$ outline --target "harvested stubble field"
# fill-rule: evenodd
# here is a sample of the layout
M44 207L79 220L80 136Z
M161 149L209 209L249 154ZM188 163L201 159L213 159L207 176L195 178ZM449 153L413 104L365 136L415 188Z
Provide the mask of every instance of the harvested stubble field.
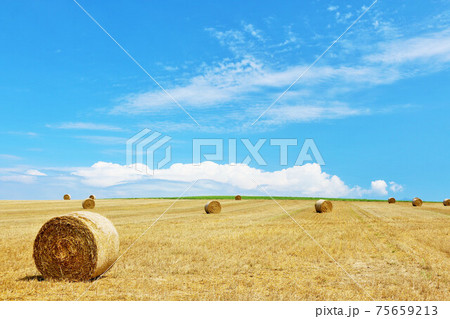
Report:
M81 296L80 300L369 300L368 295L377 300L450 300L450 247L449 234L450 209L439 203L426 203L421 207L412 207L411 203L390 204L382 202L335 201L333 213L315 214L314 200L280 200L279 202L306 231L317 240L361 286L356 285L276 203L270 200L221 200L222 213L208 216L204 211L205 200L190 199L177 201L167 212L115 265L104 277L95 282L56 282L41 280L32 259L33 241L40 227L51 218L65 213L81 210L81 201L0 201L0 300L75 300ZM119 231L121 253L167 209L173 201L168 199L151 199L117 200L98 200L94 211L108 217Z

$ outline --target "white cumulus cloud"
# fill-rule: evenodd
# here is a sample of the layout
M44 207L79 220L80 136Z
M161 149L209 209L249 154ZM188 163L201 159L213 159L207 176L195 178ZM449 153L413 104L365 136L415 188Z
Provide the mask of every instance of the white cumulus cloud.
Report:
M144 166L138 166L138 170L136 167L110 163L100 161L90 167L80 168L73 172L72 175L82 177L82 180L86 185L98 187L106 187L118 185L126 183L139 181L147 177Z
M371 189L364 189L359 186L350 187L338 176L329 174L323 171L321 165L309 163L301 166L295 166L271 172L251 167L244 164L219 164L212 162L205 162L200 165L176 163L167 168L153 171L153 175L146 174L146 165L138 165L138 171L134 166L103 162L98 162L90 167L79 168L71 174L81 178L81 182L92 187L111 187L128 184L156 185L163 182L167 186L169 182L174 192L181 192L185 184L200 180L209 184L211 191L218 192L228 190L241 190L250 193L261 192L261 186L272 195L324 197L348 197L355 196L360 197L365 195L382 196L386 195L388 184L382 180L371 181Z
M386 182L383 180L377 180L371 182L371 190L374 194L381 195L386 195L388 194L387 187L388 186Z
M392 192L399 192L403 191L403 186L396 183L396 182L390 181L392 182L389 182L390 187L389 187Z

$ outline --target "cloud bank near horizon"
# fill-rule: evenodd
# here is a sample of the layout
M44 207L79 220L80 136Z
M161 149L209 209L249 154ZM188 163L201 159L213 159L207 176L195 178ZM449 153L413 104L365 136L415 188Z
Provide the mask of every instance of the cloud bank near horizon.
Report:
M0 174L0 179L5 187L5 194L10 189L6 184L15 185L11 189L23 187L28 188L38 187L45 190L41 199L58 199L59 193L71 192L75 196L88 189L88 192L94 192L100 197L149 197L178 196L191 184L197 181L187 195L232 195L238 193L246 195L267 195L265 191L274 196L335 197L384 197L389 194L403 192L403 187L393 181L376 180L370 182L370 187L364 188L358 185L349 187L338 175L331 175L323 171L321 165L309 163L301 166L295 166L271 172L251 167L245 164L219 164L212 162L204 162L200 165L176 163L165 169L154 170L153 175L147 174L151 171L144 165L123 165L115 163L100 161L89 167L82 167L67 169L50 168L46 169L3 170Z

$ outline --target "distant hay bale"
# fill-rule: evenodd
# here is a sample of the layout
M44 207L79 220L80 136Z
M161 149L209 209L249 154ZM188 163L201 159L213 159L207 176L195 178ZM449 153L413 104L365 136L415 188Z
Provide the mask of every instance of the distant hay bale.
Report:
M84 209L94 209L95 207L95 200L92 199L92 198L89 198L85 199L82 203L83 210Z
M446 199L443 201L443 205L446 206L450 206L450 199Z
M94 195L90 195L89 198L95 200L96 200L96 196Z
M316 202L315 205L316 212L320 213L331 212L333 209L333 205L331 201L321 199Z
M64 200L71 200L71 196L69 194L65 194L63 197Z
M235 198L235 200L241 200L242 199L241 195L236 195Z
M90 212L74 212L69 214L53 218L46 222L39 231L34 242L33 257L37 268L44 278L51 279L74 281L85 281L99 276L109 269L118 258L119 250L119 236L113 224L106 218L96 213Z
M415 206L422 206L423 202L420 198L416 197L412 200L412 205Z
M209 214L219 214L221 211L221 206L220 202L216 201L211 201L207 203L204 208L206 213Z
M392 197L388 199L388 203L391 204L392 203L396 203L396 199Z

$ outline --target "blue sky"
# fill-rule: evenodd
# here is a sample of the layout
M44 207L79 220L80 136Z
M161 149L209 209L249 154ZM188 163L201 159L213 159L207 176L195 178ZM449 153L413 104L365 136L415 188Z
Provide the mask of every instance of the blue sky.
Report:
M272 195L384 198L391 195L403 200L418 196L426 200L441 200L450 196L449 157L450 3L446 1L378 1L255 125L251 125L265 109L371 5L373 1L195 1L78 1L140 64L156 80L197 120L199 127L72 1L9 1L3 1L0 13L0 96L0 199L60 199L65 192L79 199L93 193L100 197L177 196L193 182L201 178L186 194L248 194L265 195L257 185L263 185ZM171 137L172 161L152 176L147 176L126 165L125 141L145 127ZM238 139L238 163L248 155L240 140L246 138L254 144L261 138L268 139L260 151L268 165L260 166L253 160L247 165L228 165L226 160L194 167L192 163L192 138ZM307 138L313 139L327 165L308 163L299 167L294 165L302 143ZM296 138L300 145L290 148L287 167L279 164L279 149L268 144L273 138ZM163 150L155 156L163 157Z

